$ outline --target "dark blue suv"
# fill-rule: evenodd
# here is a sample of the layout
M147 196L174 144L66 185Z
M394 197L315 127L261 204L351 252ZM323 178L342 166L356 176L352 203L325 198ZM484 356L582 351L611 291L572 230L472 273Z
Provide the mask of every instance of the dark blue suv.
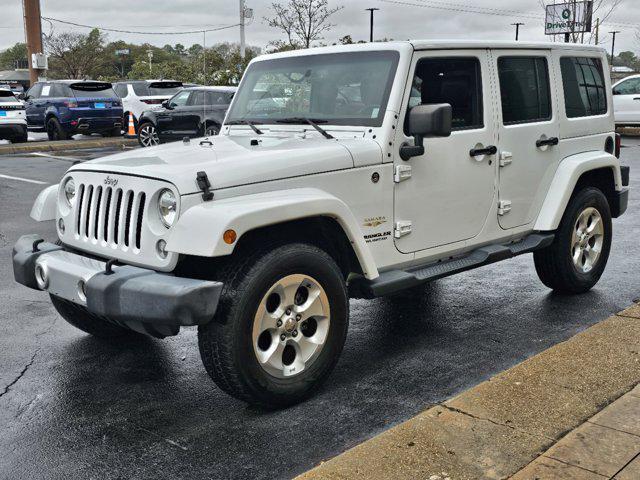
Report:
M100 133L106 136L119 136L121 132L123 111L121 101L114 92L111 84L107 82L71 80L58 80L54 81L36 82L25 95L27 123L30 131L46 131L50 140L64 140L77 133L89 134L94 133Z

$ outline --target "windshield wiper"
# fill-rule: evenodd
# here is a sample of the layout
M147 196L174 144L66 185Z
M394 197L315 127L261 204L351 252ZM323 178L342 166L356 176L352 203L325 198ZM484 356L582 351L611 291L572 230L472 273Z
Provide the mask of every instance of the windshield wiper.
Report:
M254 123L248 120L244 119L240 119L238 120L232 120L226 123L228 125L236 125L243 124L247 125L258 135L262 135L263 133L261 130L256 127Z
M292 124L298 124L307 123L310 125L327 139L334 139L334 137L325 130L318 125L318 123L328 123L328 120L318 119L312 119L305 117L290 117L292 118L287 118L276 120L277 123Z

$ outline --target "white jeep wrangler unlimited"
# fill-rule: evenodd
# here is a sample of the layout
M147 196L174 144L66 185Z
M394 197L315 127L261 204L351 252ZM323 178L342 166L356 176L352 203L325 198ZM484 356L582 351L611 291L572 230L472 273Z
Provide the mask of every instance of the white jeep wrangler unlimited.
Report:
M218 136L126 152L72 166L58 185L45 189L34 203L32 218L55 221L59 240L55 245L32 235L20 238L13 251L15 279L28 287L48 291L56 309L71 324L100 338L145 333L159 338L177 334L181 326L198 326L200 355L209 374L224 391L251 403L268 406L290 405L310 395L332 371L346 339L350 297L369 298L390 294L452 274L531 252L542 283L559 292L581 293L596 285L605 267L611 246L612 221L627 209L628 169L619 165L606 53L600 48L563 44L414 41L321 48L261 56L249 65Z

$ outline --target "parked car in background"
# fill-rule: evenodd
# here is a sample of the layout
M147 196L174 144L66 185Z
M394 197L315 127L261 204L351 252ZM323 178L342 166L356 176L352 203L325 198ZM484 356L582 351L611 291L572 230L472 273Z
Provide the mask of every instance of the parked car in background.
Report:
M38 82L31 87L25 96L26 116L29 129L35 131L46 131L50 140L64 140L77 133L89 134L94 133L100 133L106 136L121 136L122 118L122 103L113 90L112 83L87 80L57 80L53 81Z
M8 82L10 83L6 83L0 84L0 89L3 89L10 90L17 96L23 93L24 93L24 88L20 83L16 82Z
M161 109L162 102L170 98L176 93L183 88L182 82L170 80L133 80L114 83L114 89L119 98L122 100L124 116L123 114L124 128L126 133L129 129L130 113L134 123L134 127L136 134L138 131L139 119L144 110L148 110Z
M184 138L218 134L227 110L237 87L195 87L184 89L162 104L162 110L150 110L143 113L139 121L138 138L140 145L145 147L156 145L163 142Z
M634 75L625 78L613 85L613 98L615 121L617 127L632 126L640 126L640 75Z
M14 143L21 142L26 142L28 137L26 117L24 104L16 98L13 92L9 89L4 89L0 87L0 139L5 140L9 140Z

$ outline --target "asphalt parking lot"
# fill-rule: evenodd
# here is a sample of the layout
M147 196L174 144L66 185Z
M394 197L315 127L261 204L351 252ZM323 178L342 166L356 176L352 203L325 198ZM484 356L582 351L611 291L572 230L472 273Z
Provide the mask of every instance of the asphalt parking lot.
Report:
M53 222L35 223L28 216L34 198L43 187L56 182L73 161L85 160L108 151L57 152L54 156L0 156L0 293L4 305L0 318L0 478L86 479L225 478L289 478L404 420L571 336L631 304L640 295L639 214L640 199L632 193L628 213L614 222L614 239L609 264L598 286L588 294L568 298L552 294L537 279L530 254L427 285L422 296L351 302L351 327L343 355L329 382L317 396L298 406L275 412L258 411L225 395L210 381L199 359L195 329L184 329L181 335L161 341L150 339L109 344L92 338L66 324L55 313L45 295L17 285L13 280L10 257L13 244L21 234L38 233L47 238L55 238ZM623 163L631 166L631 187L640 187L640 138L624 138Z

